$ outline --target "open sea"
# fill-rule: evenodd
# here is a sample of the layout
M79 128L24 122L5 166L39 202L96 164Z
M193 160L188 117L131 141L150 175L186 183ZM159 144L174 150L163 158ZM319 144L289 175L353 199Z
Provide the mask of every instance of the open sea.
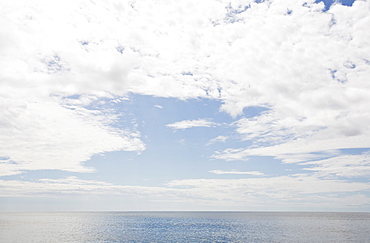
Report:
M69 212L61 213L0 213L0 242L10 243L15 242L129 242L285 242L370 242L370 213L312 213L280 212Z

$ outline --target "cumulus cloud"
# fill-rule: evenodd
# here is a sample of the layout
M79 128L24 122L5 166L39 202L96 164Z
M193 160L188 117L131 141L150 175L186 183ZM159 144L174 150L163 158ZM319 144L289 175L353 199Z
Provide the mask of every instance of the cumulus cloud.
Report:
M234 65L234 74L245 74L234 78L235 84L225 91L224 105L220 108L235 116L241 113L243 108L249 106L260 106L270 109L256 117L240 119L234 124L244 140L252 141L252 146L247 148L230 148L215 154L216 158L229 160L238 159L245 159L250 156L273 156L287 162L297 162L328 157L338 154L339 149L369 147L369 112L367 108L370 103L369 96L369 86L366 81L370 76L369 53L364 50L369 50L370 36L362 33L365 23L370 24L368 1L355 1L352 7L335 4L327 12L323 12L320 4L309 3L306 7L287 1L271 1L268 8L263 9L264 4L253 6L245 16L244 30L253 33L248 35L244 32L238 40L240 51L251 54L243 58L248 60L248 67L242 70L247 65ZM257 10L264 11L267 15L262 21ZM283 14L284 8L292 10L290 14ZM266 32L274 36L265 41ZM230 96L225 96L229 90Z
M186 129L194 127L206 127L217 126L217 123L212 122L205 119L199 119L197 120L184 120L179 122L171 123L173 124L168 124L165 126L175 129Z
M113 20L110 15L103 15L91 5L78 1L57 2L51 3L47 1L18 1L1 3L1 21L3 25L0 31L0 48L2 52L0 59L1 71L0 108L2 116L0 118L0 155L6 158L1 164L1 175L17 174L27 170L54 169L81 172L90 172L94 169L84 167L82 163L95 154L119 150L130 151L143 151L145 147L137 131L116 129L112 127L116 115L108 112L88 109L88 105L102 97L111 98L126 93L128 73L133 66L135 57L127 57L116 50L117 43L106 38L100 39L91 32L91 26L104 37L103 25L95 23ZM87 7L82 12L81 6Z
M323 12L324 4L310 1L303 5L293 0L280 0L257 3L253 1L218 1L208 0L201 3L194 0L184 2L152 1L134 1L126 4L119 1L99 2L70 1L50 4L46 1L25 1L17 0L3 5L5 29L3 45L9 55L7 68L22 67L22 73L29 74L41 82L42 78L54 81L47 85L54 92L69 93L121 94L126 91L159 96L184 98L199 97L221 98L224 102L222 109L233 115L241 114L243 108L253 105L265 105L279 110L287 108L284 113L295 112L317 91L325 92L312 105L321 104L328 89L339 87L343 80L360 80L368 74L367 54L368 40L366 29L368 19L366 2L356 1L353 7L335 5L327 12ZM337 99L328 99L325 106L331 107L339 105ZM319 63L316 58L319 53L324 58Z

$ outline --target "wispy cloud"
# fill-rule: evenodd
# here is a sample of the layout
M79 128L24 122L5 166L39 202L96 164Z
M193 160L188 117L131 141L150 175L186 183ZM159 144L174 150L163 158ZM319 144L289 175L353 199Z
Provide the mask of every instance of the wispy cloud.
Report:
M233 170L229 171L219 170L212 170L208 172L221 175L225 174L229 174L242 175L254 175L258 176L265 175L261 172L255 171L241 171Z
M174 180L162 186L138 186L119 185L93 180L83 180L76 177L69 177L57 179L42 179L34 181L6 180L0 180L2 187L1 197L51 197L60 198L67 195L84 195L106 197L117 195L141 199L143 203L148 204L159 200L168 203L191 202L195 205L206 205L211 206L218 205L219 209L234 208L234 207L245 210L251 207L259 209L295 207L298 203L301 206L323 208L330 210L337 207L350 209L354 205L363 207L370 203L370 198L363 193L370 188L369 184L361 182L350 182L343 180L334 180L322 179L312 176L297 175L266 178L230 179L196 179ZM340 198L336 195L340 193Z
M207 120L205 119L200 119L196 120L185 120L166 125L167 126L174 129L186 129L194 127L208 127L217 126L218 124Z
M292 202L295 201L311 201L319 204L332 199L331 194L340 193L344 194L349 193L356 192L360 193L370 189L369 183L355 182L349 182L342 180L325 180L312 176L300 175L294 176L283 176L267 178L230 179L199 179L177 180L171 181L168 185L174 188L186 188L193 189L193 193L198 192L200 197L207 197L222 200L229 198L238 201L247 200L248 195L262 203L263 198L270 200L276 200L276 202L282 203L287 200ZM320 195L319 199L312 195Z
M8 141L0 146L0 154L8 156L9 160L1 164L1 175L21 173L26 170L33 170L54 169L78 172L90 172L94 170L83 166L82 162L86 161L94 155L106 152L123 150L128 151L142 151L146 148L144 144L140 139L140 133L133 131L128 131L115 129L110 126L110 121L112 117L106 115L102 112L92 112L84 108L74 109L69 109L61 106L57 102L51 101L38 102L34 101L28 104L19 101L16 103L10 104L7 112L3 113L2 120L2 133L0 133L0 141ZM20 113L16 117L13 112L16 110ZM10 127L5 124L11 124Z
M340 178L344 177L348 178L359 177L368 177L370 174L370 157L368 153L357 155L345 155L337 156L332 158L315 161L308 162L300 164L304 165L308 165L313 167L305 168L305 170L314 171L317 175L321 177L332 178Z
M223 136L221 135L215 138L210 140L207 144L208 145L209 145L220 142L223 143L225 143L228 138L227 136Z

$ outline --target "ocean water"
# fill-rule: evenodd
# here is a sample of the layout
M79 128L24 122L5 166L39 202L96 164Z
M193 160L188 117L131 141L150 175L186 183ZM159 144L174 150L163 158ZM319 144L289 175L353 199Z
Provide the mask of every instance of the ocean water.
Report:
M285 242L370 242L370 213L324 213L248 212L76 212L69 213L0 213L0 242L110 242Z

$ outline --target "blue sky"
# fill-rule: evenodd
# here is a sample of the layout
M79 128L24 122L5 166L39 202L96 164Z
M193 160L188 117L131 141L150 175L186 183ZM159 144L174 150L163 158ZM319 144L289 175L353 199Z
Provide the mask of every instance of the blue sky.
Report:
M326 0L322 1L315 1L319 3L320 2L324 2L325 6L326 11L327 10L331 8L330 7L332 4L337 2L343 5L348 6L352 6L352 5L354 1L355 0L349 0L337 1L329 0Z
M201 210L290 211L370 211L370 205L370 111L370 87L367 80L370 76L370 36L367 30L370 24L369 1L324 2L285 0L253 1L230 0L182 1L125 1L113 0L101 2L83 1L16 1L1 4L0 55L0 113L0 211L129 210Z

